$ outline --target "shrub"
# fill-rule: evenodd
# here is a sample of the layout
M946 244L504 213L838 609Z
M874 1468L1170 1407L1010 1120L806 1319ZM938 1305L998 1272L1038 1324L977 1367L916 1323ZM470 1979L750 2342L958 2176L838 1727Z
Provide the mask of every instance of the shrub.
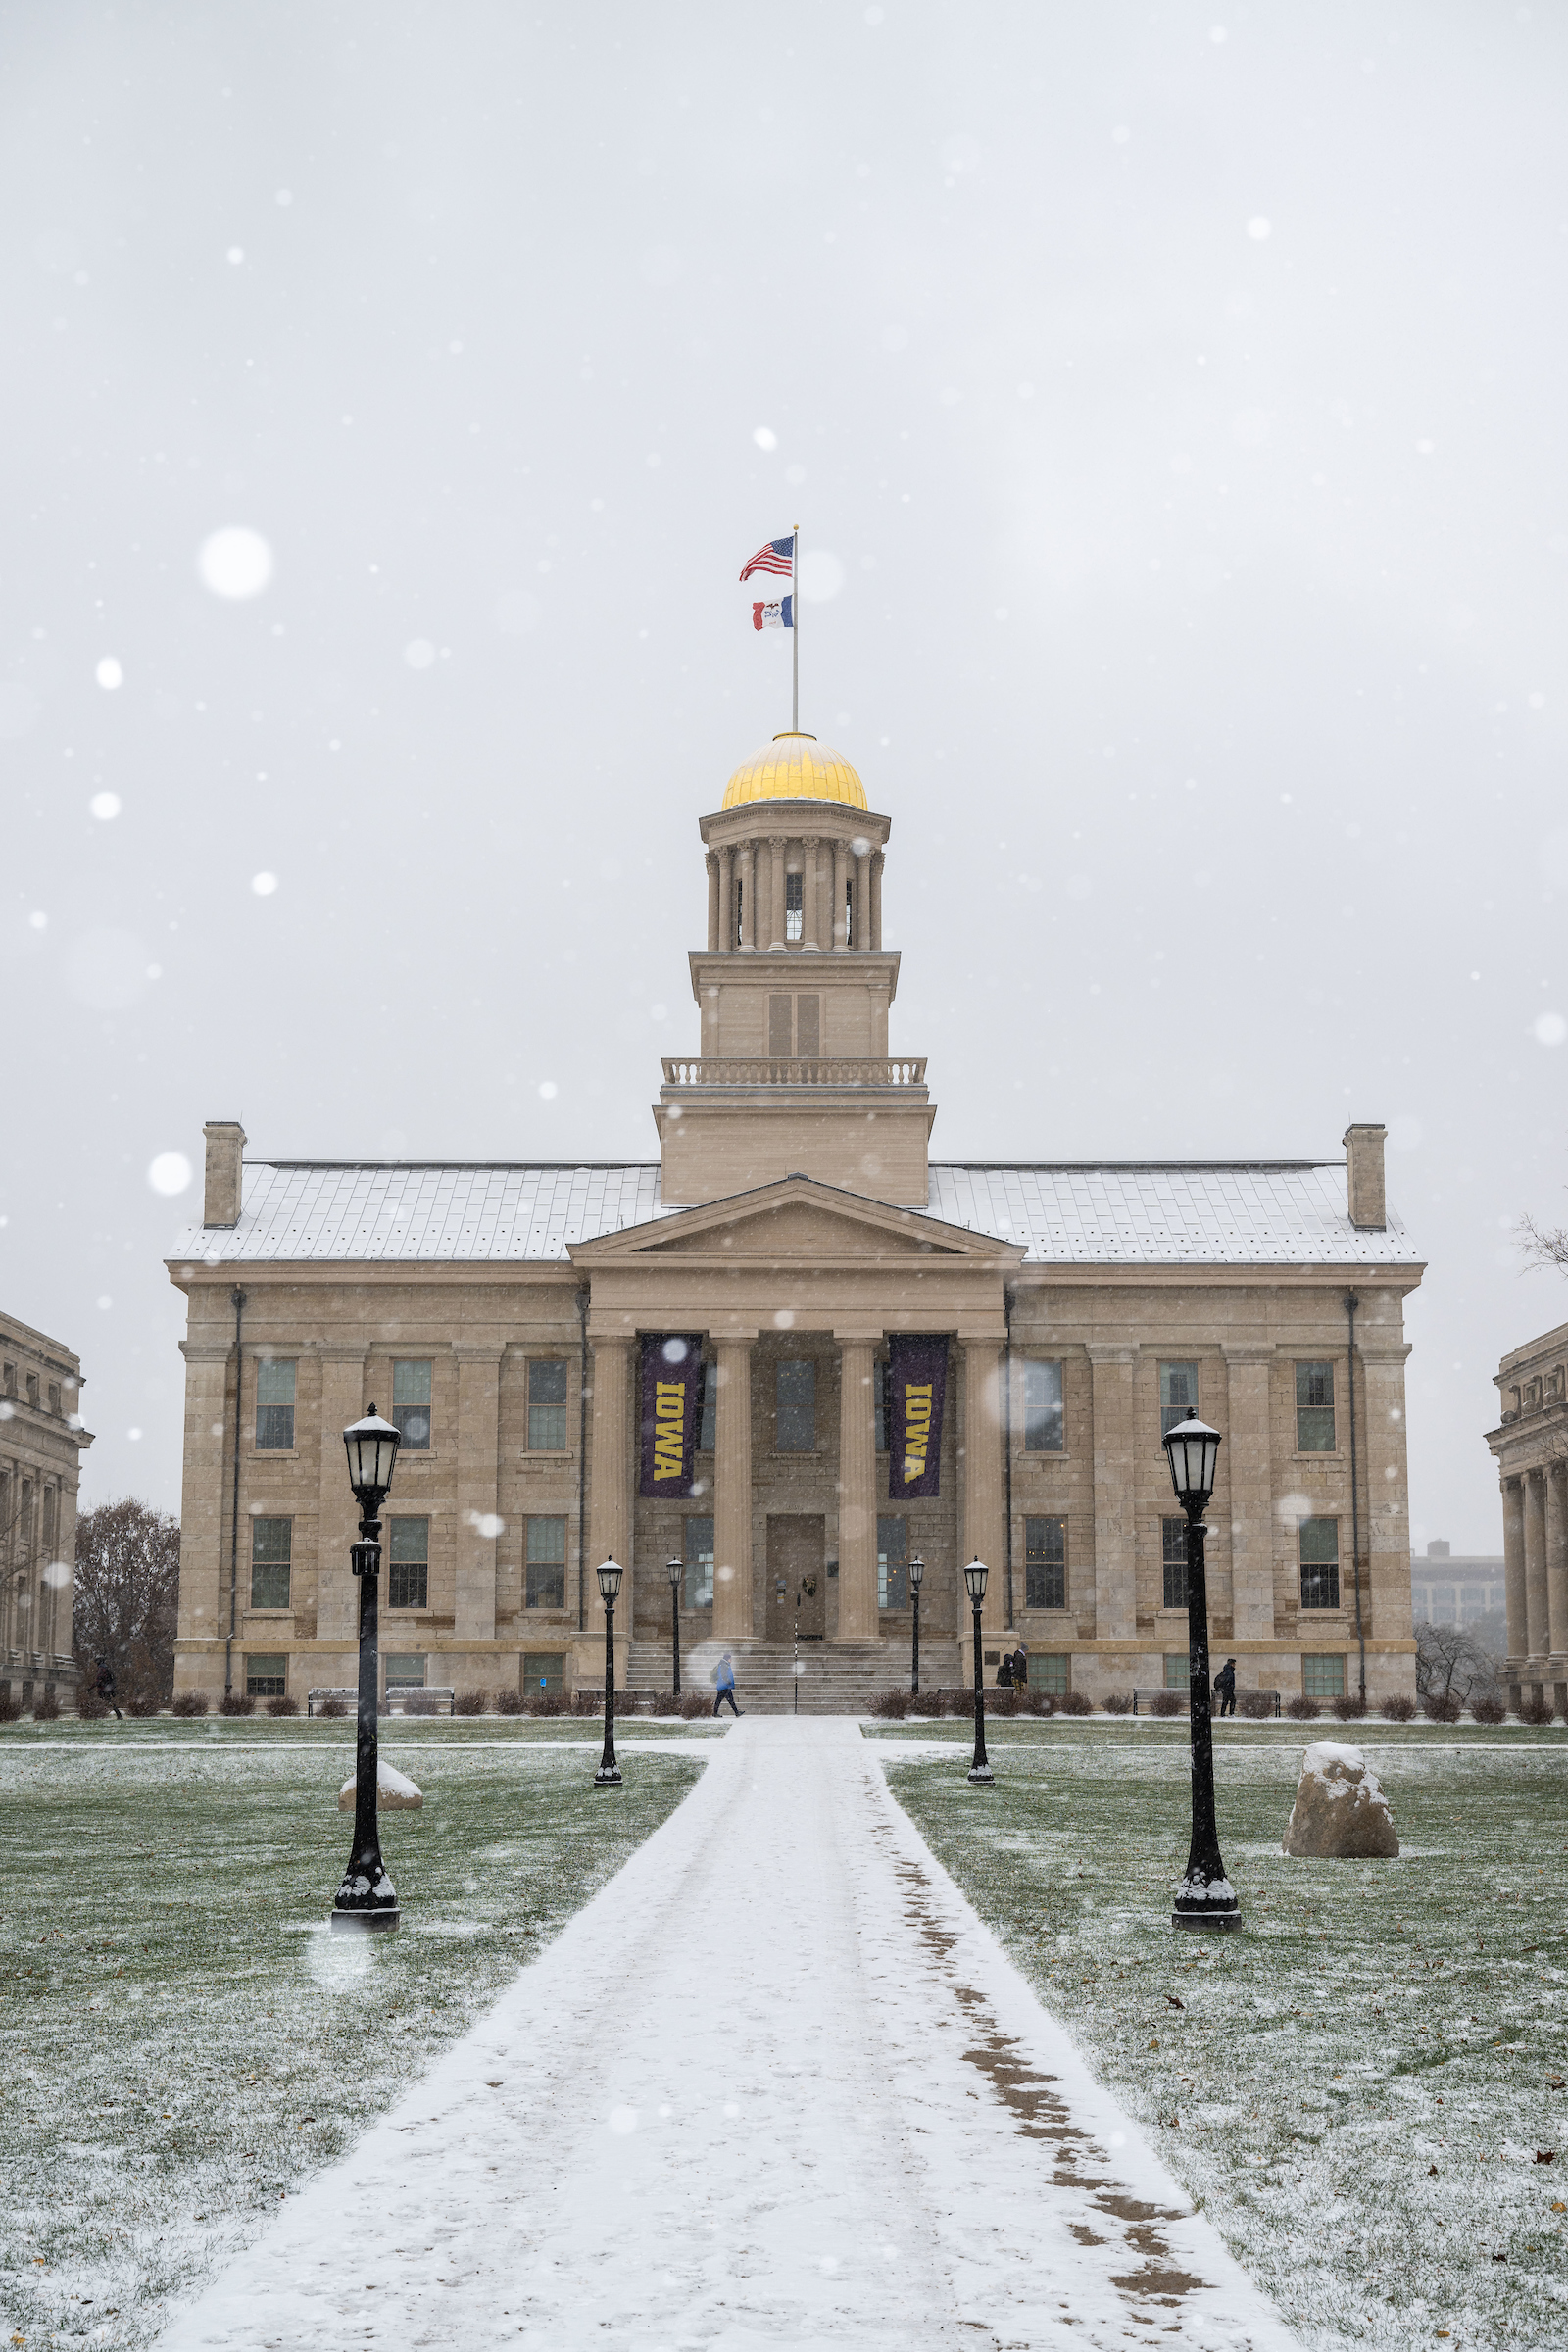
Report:
M1522 1702L1518 1711L1520 1721L1525 1724L1539 1727L1552 1723L1554 1716L1554 1708L1543 1698L1538 1697Z
M875 1693L869 1701L869 1713L878 1719L904 1721L909 1712L910 1694L899 1688Z
M489 1701L488 1693L481 1690L469 1689L458 1691L455 1696L454 1709L456 1714L464 1716L481 1716L488 1711Z
M230 1690L224 1692L219 1703L219 1713L230 1717L248 1717L255 1713L255 1699L250 1694Z
M11 1723L19 1720L23 1711L20 1701L13 1698L8 1694L0 1695L0 1723Z
M1118 1716L1130 1715L1134 1706L1131 1692L1112 1692L1105 1696L1102 1703L1106 1713Z
M1363 1718L1367 1711L1365 1699L1358 1692L1342 1694L1332 1701L1332 1712L1342 1723Z
M576 1716L601 1716L604 1709L603 1693L588 1690L577 1690L564 1705L554 1702L547 1693L531 1702L529 1712L547 1714L567 1711Z
M1238 1692L1237 1704L1239 1714L1250 1721L1260 1721L1273 1718L1274 1700L1272 1694L1256 1690Z
M1501 1724L1505 1719L1506 1709L1500 1700L1491 1697L1483 1697L1472 1702L1472 1714L1477 1723L1495 1726Z
M579 1707L575 1702L579 1694L574 1694L570 1700L562 1694L547 1692L531 1692L525 1703L525 1711L532 1718L556 1718L570 1713L577 1714L602 1712L602 1705L597 1703L591 1708Z
M1321 1713L1320 1703L1316 1698L1303 1694L1298 1694L1286 1702L1284 1713L1296 1721L1316 1721Z
M159 1700L154 1693L142 1691L127 1697L124 1702L123 1712L129 1717L137 1719L147 1719L157 1716L160 1711Z
M1415 1711L1414 1702L1406 1695L1392 1695L1383 1701L1381 1711L1386 1720L1395 1722L1407 1723L1413 1719Z
M502 1688L497 1696L497 1713L507 1716L518 1716L524 1712L524 1702L520 1689Z
M1446 1694L1432 1693L1423 1700L1423 1710L1429 1720L1446 1723L1458 1722L1462 1711L1459 1700L1450 1693Z
M62 1713L57 1692L51 1686L35 1695L32 1707L34 1721L57 1721Z
M203 1717L209 1712L208 1694L200 1691L184 1691L175 1696L172 1703L172 1712L174 1717L184 1719Z
M297 1717L300 1712L299 1701L291 1695L278 1695L267 1701L267 1714L272 1718Z
M1150 1713L1164 1718L1174 1717L1183 1711L1184 1700L1181 1693L1170 1690L1163 1690L1155 1692L1150 1702Z
M416 1688L405 1691L402 1711L405 1715L416 1717L432 1717L443 1711L443 1701L430 1692Z
M321 1717L341 1719L348 1714L347 1702L341 1697L334 1694L328 1696L322 1701L318 1711Z
M691 1721L709 1716L711 1712L711 1702L699 1691L686 1690L682 1694L677 1705L677 1710L683 1720Z
M1060 1712L1067 1715L1081 1717L1090 1715L1093 1710L1092 1701L1086 1693L1076 1690L1070 1690L1060 1696L1057 1703Z
M987 1687L985 1693L985 1706L988 1715L999 1717L1011 1717L1018 1712L1018 1692L1011 1687Z
M1016 1705L1018 1712L1037 1718L1049 1718L1055 1713L1057 1704L1054 1694L1042 1690L1024 1690L1017 1694Z

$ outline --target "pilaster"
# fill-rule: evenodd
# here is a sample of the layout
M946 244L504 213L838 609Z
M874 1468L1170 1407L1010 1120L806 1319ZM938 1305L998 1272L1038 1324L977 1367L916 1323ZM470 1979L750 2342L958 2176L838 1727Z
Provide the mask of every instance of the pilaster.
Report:
M1521 1662L1529 1653L1526 1586L1523 1479L1510 1474L1501 1479L1503 1522L1507 1653L1509 1662Z
M1533 1661L1544 1658L1550 1650L1549 1610L1546 1543L1546 1481L1544 1469L1530 1468L1524 1475L1524 1521L1525 1590L1528 1654Z
M1410 1553L1404 1401L1404 1366L1410 1351L1408 1344L1367 1345L1364 1340L1356 1354L1364 1410L1366 1513L1363 1530L1370 1614L1365 1630L1384 1638L1407 1638L1410 1626ZM1353 1626L1353 1592L1343 1596Z
M962 1341L963 1376L963 1466L961 1557L958 1563L961 1615L967 1619L970 1607L961 1583L962 1568L976 1556L991 1570L982 1614L983 1631L1007 1631L1005 1560L1006 1534L1004 1507L1004 1419L1001 1375L1001 1343L988 1338Z
M211 1639L226 1630L227 1472L232 1450L230 1373L233 1354L232 1340L185 1340L180 1347L186 1362L184 1416L185 1445L181 1503L177 1634L179 1641Z
M630 1375L631 1343L623 1337L593 1337L592 1450L590 1511L590 1550L585 1583L588 1627L604 1636L605 1614L595 1571L606 1558L613 1558L625 1571L616 1604L616 1625L629 1633L632 1622Z
M1275 1352L1272 1343L1222 1343L1227 1378L1228 1468L1231 1503L1232 1623L1235 1640L1270 1640L1275 1636L1273 1493L1270 1435L1270 1375Z
M457 1343L452 1351L458 1370L457 1485L455 1639L495 1639L497 1573L500 1365L503 1351L501 1346Z
M1131 1641L1136 1633L1134 1378L1137 1349L1131 1345L1089 1343L1086 1349L1091 1363L1094 1466L1096 1640Z
M713 1638L719 1642L749 1638L753 1630L752 1441L751 1340L719 1337L714 1342L717 1377L715 1445Z
M350 1487L342 1430L365 1413L366 1347L360 1344L323 1346L319 1350L321 1382L318 1505L317 1638L357 1644L359 1630L359 1586L352 1574L349 1549L358 1537L358 1508ZM243 1597L246 1573L246 1523L242 1505L239 1574ZM391 1397L376 1400L384 1414L390 1415Z
M841 1339L841 1416L838 1522L839 1589L838 1640L865 1642L879 1633L875 1476L874 1383L875 1344L864 1337Z

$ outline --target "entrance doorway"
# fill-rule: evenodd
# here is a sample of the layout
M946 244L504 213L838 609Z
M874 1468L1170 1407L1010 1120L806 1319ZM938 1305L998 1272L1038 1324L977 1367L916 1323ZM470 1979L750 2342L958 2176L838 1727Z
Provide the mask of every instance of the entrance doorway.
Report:
M777 1515L767 1518L768 1639L772 1641L820 1640L825 1637L826 1613L824 1559L824 1518L820 1515Z

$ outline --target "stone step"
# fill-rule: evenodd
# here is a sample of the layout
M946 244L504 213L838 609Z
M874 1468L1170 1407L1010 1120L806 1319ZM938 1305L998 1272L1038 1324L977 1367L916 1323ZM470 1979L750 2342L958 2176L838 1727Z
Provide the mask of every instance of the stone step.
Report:
M727 1645L735 1672L739 1707L760 1713L845 1714L864 1712L876 1692L908 1686L908 1659L902 1647L881 1642L802 1643L798 1656L792 1644L738 1641L727 1644L707 1640L682 1654L682 1690L712 1693L711 1672ZM640 1642L630 1644L627 1684L632 1690L669 1689L670 1650L662 1643ZM952 1636L921 1642L921 1681L924 1688L956 1685L960 1677L958 1641Z

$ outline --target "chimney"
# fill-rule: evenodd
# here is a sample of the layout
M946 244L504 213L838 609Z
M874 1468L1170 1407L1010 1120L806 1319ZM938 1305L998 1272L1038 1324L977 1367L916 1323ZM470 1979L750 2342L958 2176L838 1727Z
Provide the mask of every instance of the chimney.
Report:
M1386 1228L1385 1146L1387 1129L1379 1124L1351 1124L1343 1138L1348 1152L1348 1211L1352 1226L1359 1230L1382 1230Z
M209 1228L237 1226L240 1214L242 1191L242 1152L247 1138L239 1122L210 1122L204 1127L205 1171L204 1225Z

